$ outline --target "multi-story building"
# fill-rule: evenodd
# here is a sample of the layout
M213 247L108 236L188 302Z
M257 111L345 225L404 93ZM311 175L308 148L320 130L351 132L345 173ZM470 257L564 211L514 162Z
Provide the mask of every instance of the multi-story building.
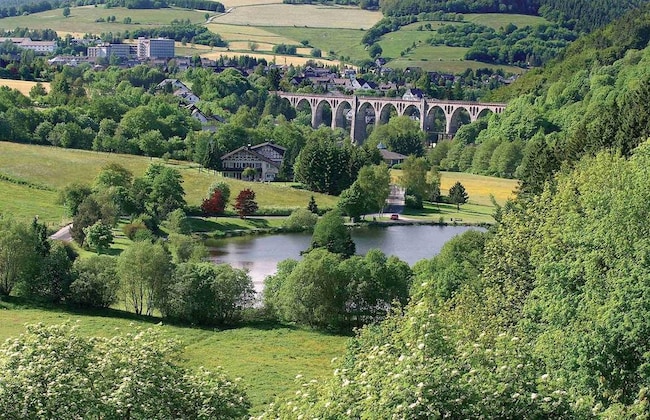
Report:
M255 175L249 180L264 181L273 181L277 175L281 166L286 149L282 147L269 142L253 146L243 146L221 157L222 171L223 176L238 179L242 179L242 174L245 169L250 168L255 169Z
M173 39L161 38L152 39L138 38L137 53L138 58L142 60L146 59L173 58L175 55L175 42Z
M93 47L88 47L87 52L88 57L109 57L113 55L119 58L128 58L133 55L132 50L132 46L128 44L113 44L105 43L105 44Z
M56 41L34 41L29 38L0 38L0 44L8 41L11 42L19 48L31 50L39 54L47 54L52 53L56 50L57 45Z

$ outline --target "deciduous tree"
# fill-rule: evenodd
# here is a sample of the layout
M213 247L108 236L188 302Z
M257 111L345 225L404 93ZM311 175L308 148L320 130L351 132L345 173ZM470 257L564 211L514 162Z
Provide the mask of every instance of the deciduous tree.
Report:
M235 209L238 213L241 218L244 218L253 214L258 210L258 205L255 199L255 192L249 189L245 189L240 192L236 198L234 206Z

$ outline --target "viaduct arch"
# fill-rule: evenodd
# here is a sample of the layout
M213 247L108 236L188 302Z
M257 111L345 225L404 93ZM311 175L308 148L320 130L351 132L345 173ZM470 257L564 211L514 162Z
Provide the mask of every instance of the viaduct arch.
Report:
M399 116L419 114L419 121L421 130L428 132L432 131L434 118L436 113L444 115L445 123L445 134L454 135L460 126L460 115L464 112L468 113L471 123L489 112L499 114L506 108L506 104L440 100L423 98L419 100L409 100L397 98L369 97L334 95L301 94L281 92L274 92L280 97L288 100L292 107L297 108L303 104L308 105L311 111L311 125L315 128L323 123L323 109L325 104L329 105L332 114L331 125L332 129L339 127L344 128L346 121L345 114L348 108L351 112L350 130L352 142L358 144L362 143L366 135L365 131L366 125L372 122L376 125L387 123L392 110Z

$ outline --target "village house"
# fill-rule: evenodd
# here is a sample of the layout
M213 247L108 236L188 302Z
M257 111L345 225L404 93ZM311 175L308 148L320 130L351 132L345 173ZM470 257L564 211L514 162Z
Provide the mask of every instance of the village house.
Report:
M286 149L271 142L267 142L253 146L243 146L221 157L222 176L237 179L245 179L242 174L245 169L250 168L255 169L255 176L249 180L262 181L273 181L276 177L280 169Z
M407 90L402 97L403 100L420 100L425 97L424 96L424 92L423 91L419 89L411 88L412 89L407 89Z
M386 146L380 142L377 147L379 150L383 160L389 167L391 167L398 164L402 164L407 157L405 155L391 151L387 150Z
M354 90L374 90L378 89L378 85L374 82L370 81L366 81L365 79L359 78L355 78L351 79L351 88Z

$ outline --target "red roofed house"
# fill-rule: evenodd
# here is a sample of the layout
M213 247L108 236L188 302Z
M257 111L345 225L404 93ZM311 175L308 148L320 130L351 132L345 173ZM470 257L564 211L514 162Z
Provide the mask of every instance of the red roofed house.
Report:
M255 146L243 146L221 157L222 174L226 177L238 179L242 179L242 172L247 168L251 168L255 169L256 173L254 180L261 181L273 181L277 175L281 166L286 149L270 142L266 142Z

